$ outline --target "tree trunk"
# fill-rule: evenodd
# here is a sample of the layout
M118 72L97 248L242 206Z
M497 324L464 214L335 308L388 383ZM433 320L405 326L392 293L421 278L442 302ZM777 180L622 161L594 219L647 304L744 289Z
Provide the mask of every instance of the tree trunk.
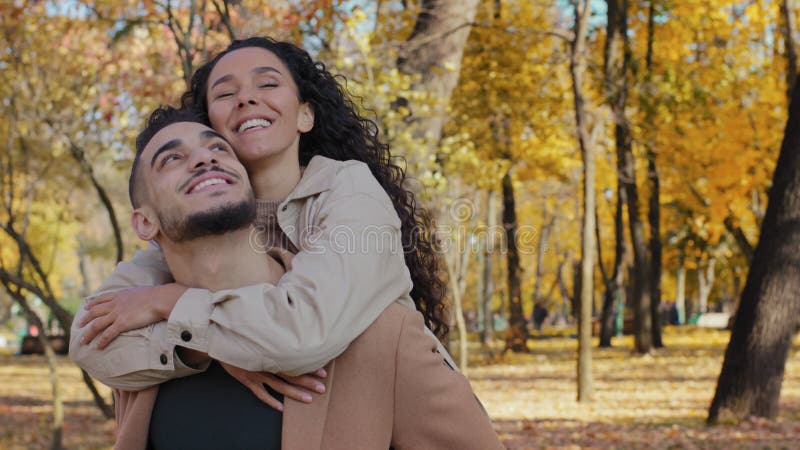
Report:
M611 347L611 338L615 332L615 316L614 312L615 308L621 308L624 304L621 300L623 293L623 286L625 269L624 265L625 259L625 239L624 230L623 207L625 200L625 191L618 181L617 192L617 200L615 210L615 254L613 274L606 283L606 289L604 293L604 299L601 317L600 347Z
M712 257L708 262L708 264L704 270L698 263L697 275L698 273L698 295L699 313L703 314L708 312L708 301L715 279L715 269L716 259Z
M496 207L495 194L493 190L489 190L487 194L487 231L486 244L484 248L483 259L482 287L481 294L482 297L481 306L483 313L483 327L481 335L481 342L484 349L489 349L494 329L493 324L492 298L494 289L494 282L492 266L492 256L495 244L494 239L494 231L496 227Z
M541 292L541 287L544 265L544 257L547 250L549 237L555 221L555 217L550 218L548 223L548 219L549 214L545 205L543 209L542 218L542 222L544 225L540 234L538 245L536 263L536 270L533 294L533 303L535 304L542 301Z
M640 353L648 353L652 347L651 289L650 280L652 275L648 261L644 227L639 214L638 190L636 185L635 162L632 149L630 124L626 115L626 105L628 93L628 74L632 58L627 25L627 0L607 0L607 34L605 68L606 80L606 89L608 93L615 122L615 134L619 172L618 179L626 191L630 232L634 255L634 266L633 275L634 293L633 297L635 349ZM618 62L617 49L621 42L622 49L622 59Z
M93 379L90 376L85 370L81 369L82 379L89 390L97 407L107 419L113 419L115 416L113 404L114 399L112 395L112 404L108 404L97 389Z
M521 270L516 240L517 228L517 222L515 208L515 199L510 169L504 176L502 181L503 197L503 225L506 235L507 280L509 304L509 325L506 338L506 349L515 352L528 352L527 342L528 336L527 322L524 316L521 294Z
M678 324L683 326L686 322L686 313L685 294L686 290L685 285L686 278L685 271L684 256L682 252L679 256L679 266L676 275L677 282L675 306L678 314Z
M449 225L451 226L451 236L454 244L444 259L450 285L450 292L453 302L455 320L459 338L458 344L459 352L459 367L462 373L467 374L468 368L468 350L467 346L468 332L464 316L463 299L466 288L466 276L473 251L473 235L468 230L472 227L473 213L468 215L460 214L451 214L452 220ZM460 183L457 179L451 185L450 198L459 199L461 190Z
M624 172L622 176L626 189L628 205L629 226L634 255L633 282L634 334L635 348L638 353L648 353L652 347L651 295L650 279L652 274L649 268L647 249L643 224L639 216L639 209L638 194L636 185L633 155L629 140L630 136L627 131L620 132L622 127L617 127L618 135L618 142L626 142L617 155L624 160Z
M584 76L586 68L586 50L585 45L590 11L589 0L574 0L572 3L574 11L574 39L571 44L570 61L577 136L583 161L583 216L581 234L581 287L579 327L579 345L577 367L578 388L577 397L578 402L592 401L593 383L591 354L592 324L594 255L596 243L594 239L595 223L595 159L593 145L589 136L588 123L583 94Z
M648 151L648 176L651 186L651 194L649 204L649 212L648 216L651 234L649 243L651 270L650 275L651 299L652 343L655 348L663 348L661 316L660 311L662 288L661 276L662 272L662 246L660 234L660 185L655 154L651 147Z
M775 170L766 214L762 223L759 239L736 316L716 390L709 412L708 423L714 423L720 420L741 419L751 416L774 418L778 415L780 392L787 358L800 313L800 256L797 250L800 245L800 90L795 83L789 110L789 116L780 153Z
M29 282L20 275L16 275L4 269L0 265L0 280L4 283L11 283L20 288L27 290L41 299L51 311L65 330L68 336L73 317L71 313L64 308L55 298L49 282L48 275L32 250L23 233L19 233L14 229L12 224L8 223L0 227L10 239L14 240L19 249L20 259L20 263L24 263L26 259L34 269L35 275L32 275Z
M463 295L466 283L465 276L471 251L467 247L462 254L453 254L450 258L446 258L446 262L454 305L454 311L456 323L459 334L459 369L466 377L468 368L467 330L463 310ZM463 244L463 243L456 246L456 252ZM455 261L460 257L460 261Z
M124 259L124 247L121 235L121 230L113 204L105 189L100 183L94 173L94 168L87 159L84 150L70 139L69 141L70 152L73 158L79 165L84 173L90 180L100 200L107 212L113 233L116 250L116 262L119 263Z
M660 184L655 147L655 141L653 137L654 130L650 128L646 142L648 165L648 180L650 184L650 193L648 217L650 229L650 239L649 243L651 271L651 302L652 342L654 347L659 348L663 347L661 318L660 311L662 288L662 246L660 228ZM655 10L654 1L650 0L648 10L648 26L646 64L646 72L647 84L651 87L654 31L655 27ZM650 91L645 94L650 97L645 100L646 123L653 126L655 119L655 107L650 103L654 101L654 92Z
M86 256L81 244L79 243L78 257L79 259L79 272L81 276L81 289L79 294L82 298L86 298L91 292L89 281L88 272L86 266Z
M796 47L798 43L797 36L796 16L792 0L782 0L780 8L782 19L782 30L786 52L787 61L786 82L786 87L787 99L791 99L791 91L796 82L798 68L797 61L797 49Z
M575 314L573 304L575 295L571 295L568 289L563 272L563 267L568 263L571 258L569 257L565 257L564 262L560 264L557 276L558 285L562 301L561 314L562 320L566 323L570 314L571 313ZM579 273L579 269L574 272ZM574 263L573 266L574 271Z
M601 274L604 289L603 299L601 307L600 330L600 340L599 347L611 347L610 338L611 334L608 335L608 339L604 341L604 334L607 322L613 317L612 308L613 310L613 294L611 294L611 278L607 273L603 262L602 251L602 240L600 226L600 222L597 210L595 208L595 239L597 243L597 261ZM612 326L613 328L613 319L611 319Z
M582 266L580 260L574 260L572 263L572 269L573 289L570 298L570 305L571 313L576 324L578 324L580 320L581 304L581 297L583 280L582 273Z
M51 386L53 409L52 439L50 448L53 450L61 450L63 438L63 402L61 394L61 388L57 371L57 358L48 337L47 329L44 324L38 316L32 309L23 295L18 290L10 293L26 314L29 321L39 329L38 338L44 350L45 358L49 368L49 375Z
M413 85L414 89L425 92L439 101L435 113L414 124L416 137L426 137L431 143L438 143L446 115L446 111L452 91L457 85L463 52L477 11L478 0L421 0L420 10L412 33L406 42L397 64L400 72L420 75L420 80ZM415 105L409 104L409 109L414 113Z

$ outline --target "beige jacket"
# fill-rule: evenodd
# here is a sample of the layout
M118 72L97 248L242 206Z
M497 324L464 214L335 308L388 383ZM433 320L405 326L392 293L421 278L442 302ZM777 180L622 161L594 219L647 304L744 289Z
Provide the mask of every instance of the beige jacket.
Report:
M124 333L102 351L79 343L84 330L76 326L87 311L79 307L71 332L70 355L74 361L103 383L117 389L132 391L144 389L173 378L190 375L198 371L185 366L175 355L175 346L180 345L207 353L213 358L248 370L300 374L315 370L342 353L350 342L363 332L389 304L398 303L411 309L415 307L409 295L412 285L402 249L399 219L388 196L364 163L353 161L341 162L316 155L308 164L299 183L278 209L278 224L299 252L292 261L292 269L275 285L267 283L216 292L191 288L179 299L168 321ZM159 285L172 280L162 252L152 243L148 248L136 254L130 262L122 262L94 295L137 286ZM441 345L439 350L453 363Z
M370 327L350 345L346 352L327 365L326 394L315 397L310 405L286 399L282 427L282 450L366 450L395 449L490 450L503 448L487 416L472 392L469 383L463 375L444 364L442 356L436 352L437 342L425 330L422 316L417 312L395 304L388 307ZM157 394L157 386L138 392L116 392L118 428L116 450L141 450L145 448L151 413Z

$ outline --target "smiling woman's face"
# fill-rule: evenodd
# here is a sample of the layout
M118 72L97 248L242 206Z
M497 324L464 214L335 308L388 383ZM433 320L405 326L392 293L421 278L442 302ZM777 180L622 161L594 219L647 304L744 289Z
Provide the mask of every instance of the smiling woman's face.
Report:
M314 120L313 111L309 105L300 101L297 87L288 68L274 53L260 47L249 47L232 51L221 58L210 72L207 94L208 114L212 127L228 140L235 150L238 157L249 170L276 156L286 157L288 152L297 160L300 134L311 130Z

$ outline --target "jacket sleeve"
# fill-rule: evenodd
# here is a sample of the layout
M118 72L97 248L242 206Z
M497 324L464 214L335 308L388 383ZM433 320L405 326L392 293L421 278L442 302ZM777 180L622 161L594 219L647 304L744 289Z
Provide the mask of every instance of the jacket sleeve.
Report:
M82 306L77 309L71 329L69 350L71 359L95 378L112 388L133 391L145 389L171 379L198 373L205 369L193 369L183 364L175 354L174 345L167 343L166 336L166 322L161 322L142 328L122 333L103 350L99 351L90 344L82 345L80 339L88 327L80 328L78 325L87 312ZM156 245L151 243L147 248L139 252L128 262L119 263L114 272L93 295L87 299L119 290L133 287L158 285L173 281L162 253Z
M487 414L472 390L468 380L459 372L452 369L437 351L437 342L426 333L422 316L417 312L407 312L400 333L396 357L395 411L392 448L399 450L408 449L447 449L480 450L504 449Z
M177 303L168 321L167 338L169 342L207 353L213 358L248 370L296 375L316 370L343 352L351 342L369 326L387 306L403 298L410 309L414 306L410 300L411 278L405 263L400 231L400 221L388 196L371 174L366 165L343 169L321 203L314 225L300 241L301 250L292 261L292 267L275 286L267 283L213 293L190 288Z

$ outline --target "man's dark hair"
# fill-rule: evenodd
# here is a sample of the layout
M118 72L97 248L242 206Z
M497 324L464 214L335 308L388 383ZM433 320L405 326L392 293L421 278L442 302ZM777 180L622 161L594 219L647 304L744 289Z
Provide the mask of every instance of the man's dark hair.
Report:
M172 124L182 122L194 122L209 126L209 123L204 118L204 114L199 113L196 108L191 107L177 108L166 105L162 105L155 109L150 115L143 130L138 135L136 139L136 153L132 165L129 181L129 195L132 206L136 208L140 207L143 196L142 188L138 184L138 174L140 157L144 149L153 137L157 133L164 128Z

